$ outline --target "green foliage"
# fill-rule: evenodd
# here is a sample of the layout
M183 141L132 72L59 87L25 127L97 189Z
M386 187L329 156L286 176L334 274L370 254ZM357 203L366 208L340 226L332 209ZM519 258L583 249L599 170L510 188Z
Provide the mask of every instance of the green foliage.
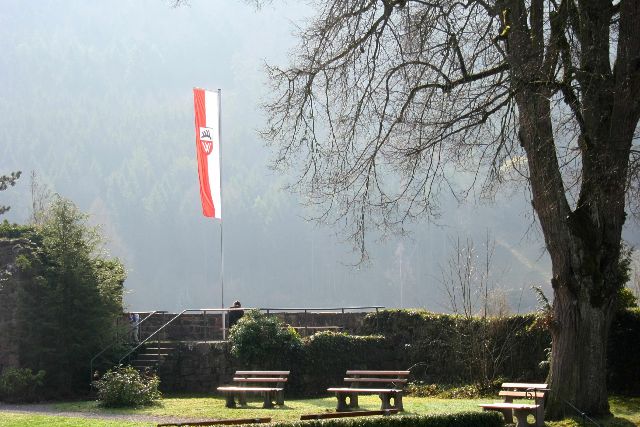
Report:
M10 224L7 220L3 220L0 224L0 238L9 239L15 239L22 238L27 239L37 244L41 243L42 238L33 226L29 225L24 225Z
M623 309L638 307L638 299L631 290L624 286L631 280L633 254L635 249L623 241L618 263L618 267L619 283L620 287L617 292L616 297L616 306L618 310L625 310Z
M539 368L539 362L546 359L544 349L550 346L551 337L548 331L530 327L536 320L536 314L511 316L504 318L467 318L456 315L436 314L419 310L384 310L367 315L361 333L384 335L396 350L400 365L410 367L414 379L429 383L452 384L476 384L479 389L487 389L498 378L503 377L513 380L542 381L547 373Z
M617 294L617 306L619 310L622 310L630 308L638 308L638 299L629 288L624 287L619 290Z
M21 254L17 256L15 261L16 265L20 270L25 271L25 272L30 270L32 265L30 260L29 257L28 257L23 254Z
M285 423L274 423L271 427L388 427L504 427L504 421L502 415L496 412L464 412L452 414L414 416L363 417L344 419L332 419Z
M501 387L502 380L496 380L488 386L483 387L478 384L470 384L454 386L450 386L441 384L428 384L421 382L413 382L407 385L407 393L413 396L420 397L435 397L443 399L472 399L484 397L493 397L497 395Z
M107 259L101 251L102 239L97 229L87 225L87 217L71 202L58 196L47 210L41 225L27 227L4 224L0 225L0 238L23 238L33 242L34 248L16 259L24 274L19 288L17 313L20 360L21 366L29 366L47 371L45 386L59 397L76 394L87 389L87 379L90 375L89 362L93 356L111 341L115 333L116 318L122 314L122 300L125 269L118 260Z
M609 338L607 359L608 369L608 376L607 380L609 390L616 393L631 395L636 395L640 394L640 364L637 362L640 355L640 308L632 308L634 309L621 310L617 313L613 321Z
M0 191L4 191L10 186L14 186L16 182L20 177L22 171L16 171L18 172L13 172L9 175L4 175L0 176ZM8 211L11 208L8 206L0 205L0 215L1 215Z
M33 374L31 369L5 368L0 375L0 400L11 403L33 402L39 400L45 374L45 371L41 370L36 374Z
M153 373L147 373L143 375L137 370L130 366L119 366L111 370L108 370L100 380L93 381L92 385L96 388L99 402L101 406L108 407L137 407L151 405L162 397L161 393L158 388L160 382L158 376Z
M231 344L231 353L246 367L252 369L275 369L290 370L292 364L299 358L302 346L302 341L298 333L291 327L285 325L276 317L263 314L257 310L250 310L245 312L244 316L230 329L229 340Z
M393 355L385 344L385 339L381 336L354 336L344 333L339 333L328 331L324 331L315 334L305 340L303 374L304 372L304 394L311 394L324 392L328 387L342 384L346 370L351 369L401 369L397 366L392 366Z

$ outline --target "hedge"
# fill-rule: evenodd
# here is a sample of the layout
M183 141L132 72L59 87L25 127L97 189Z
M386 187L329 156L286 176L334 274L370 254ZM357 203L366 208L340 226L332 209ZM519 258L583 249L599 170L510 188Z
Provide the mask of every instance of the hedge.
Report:
M420 310L384 310L367 315L361 332L367 334L380 334L386 337L403 355L402 367L413 367L412 372L414 378L428 383L450 384L475 382L503 377L515 381L543 380L546 375L545 369L540 367L540 363L546 359L546 350L550 345L550 333L535 327L536 316L532 314L489 319L473 318L469 319L461 316L432 313Z
M345 333L325 332L320 332L305 340L304 347L304 357L299 369L302 375L298 391L305 395L315 395L325 393L328 387L344 384L343 379L347 369L397 369L397 355L382 336L353 336Z
M391 416L370 418L366 417L343 419L316 420L310 421L300 421L288 423L274 423L271 427L504 427L504 422L502 414L495 412L461 412L463 413L419 416Z
M511 381L545 381L547 372L543 362L547 359L547 352L551 345L551 338L548 332L536 326L536 314L529 314L483 320L479 318L469 319L460 316L432 313L420 310L383 310L366 316L363 326L359 333L385 336L385 347L395 349L395 368L412 368L412 379L428 383L451 384L467 384L477 381L474 375L478 369L478 362L471 363L465 356L469 353L470 341L480 333L485 333L487 345L500 358L488 376L497 379L507 379ZM615 317L611 327L608 352L608 390L613 393L637 395L640 391L640 365L637 361L640 354L640 308L621 310Z
M640 308L621 310L613 321L609 338L608 359L608 388L610 392L638 396L640 391Z

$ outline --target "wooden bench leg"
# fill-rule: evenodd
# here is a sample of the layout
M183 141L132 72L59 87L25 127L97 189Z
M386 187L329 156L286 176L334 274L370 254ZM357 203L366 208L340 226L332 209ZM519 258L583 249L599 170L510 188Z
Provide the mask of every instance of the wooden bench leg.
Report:
M239 393L238 394L238 404L242 406L246 406L247 405L246 398L246 393L241 393L243 392Z
M274 405L273 404L272 393L270 392L264 392L263 397L264 397L263 408L267 409L272 408L273 408Z
M343 393L336 393L337 401L336 412L344 412L348 410L348 407L346 402L347 396L347 394Z
M235 400L234 397L234 393L230 392L226 392L225 394L226 400L225 406L229 408L235 408L236 406Z
M540 405L536 411L535 416L536 417L535 422L536 427L544 427L544 406Z
M358 409L359 407L358 394L356 393L353 393L349 394L349 408L354 409Z
M283 390L281 391L276 392L276 404L282 406L284 405L284 392Z
M526 409L514 409L513 412L515 417L517 421L516 423L516 427L525 427L534 426L538 425L538 419L536 416L536 423L532 424L528 422L527 418L529 414L534 414L535 417L535 411Z
M379 397L381 401L381 410L387 410L392 408L390 401L391 399L391 393L381 393L380 392Z
M393 408L398 409L398 411L404 411L403 406L403 402L402 397L403 399L403 393L399 392L400 393L394 393L392 396L394 403L392 407Z

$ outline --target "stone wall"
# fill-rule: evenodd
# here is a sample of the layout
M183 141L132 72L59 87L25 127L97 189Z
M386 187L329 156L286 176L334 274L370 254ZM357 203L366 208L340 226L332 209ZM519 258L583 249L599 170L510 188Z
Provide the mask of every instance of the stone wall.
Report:
M33 279L31 274L23 272L16 264L16 259L21 255L27 255L31 252L33 244L29 240L23 239L0 239L0 372L6 367L19 367L19 348L17 332L17 305L18 291L23 282Z
M292 371L285 388L288 396L318 396L326 393L327 387L343 384L344 373L348 369L404 369L403 360L395 345L381 337L361 337L352 336L339 339L335 346L340 352L327 355L326 340L324 345L306 341L303 352L285 368ZM217 394L216 388L220 385L231 383L235 371L239 369L252 369L245 366L241 366L230 353L230 344L226 342L180 342L158 368L158 373L161 383L161 389L166 392L196 392Z
M161 386L162 391L183 392L215 392L218 386L230 382L236 369L233 365L233 359L229 352L229 346L227 342L183 342L178 344L176 348L158 369L158 374L161 380Z
M158 368L158 374L161 380L161 390L173 392L195 392L216 393L216 388L220 385L230 383L234 372L239 369L230 353L229 343L222 340L222 315L214 312L184 313L153 339L174 341L175 347ZM278 317L285 323L297 328L301 335L310 335L324 328L356 333L362 326L366 313L318 312L279 312L270 314ZM140 339L144 339L174 317L176 313L160 313L152 316L141 324ZM318 393L314 390L306 390L305 384L318 385L302 372L295 372L288 387L289 392L306 395ZM371 359L376 361L370 363L372 369L391 359L392 351L386 349L382 358L378 351L368 351L352 357L352 361L360 360L361 364ZM341 374L335 376L332 383L339 384L346 367L340 367ZM303 365L290 368L295 370L304 369ZM141 313L141 320L145 318L148 313ZM326 374L322 374L323 379L328 380Z

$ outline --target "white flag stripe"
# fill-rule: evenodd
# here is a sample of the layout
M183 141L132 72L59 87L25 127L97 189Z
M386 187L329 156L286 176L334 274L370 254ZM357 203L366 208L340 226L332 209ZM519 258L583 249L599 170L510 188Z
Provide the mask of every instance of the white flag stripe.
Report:
M219 114L219 109L218 92L205 91L205 100L206 126L211 129L211 136L214 146L211 153L208 157L208 173L210 189L213 203L215 207L215 218L221 219L221 185L220 180L221 176L220 165Z

